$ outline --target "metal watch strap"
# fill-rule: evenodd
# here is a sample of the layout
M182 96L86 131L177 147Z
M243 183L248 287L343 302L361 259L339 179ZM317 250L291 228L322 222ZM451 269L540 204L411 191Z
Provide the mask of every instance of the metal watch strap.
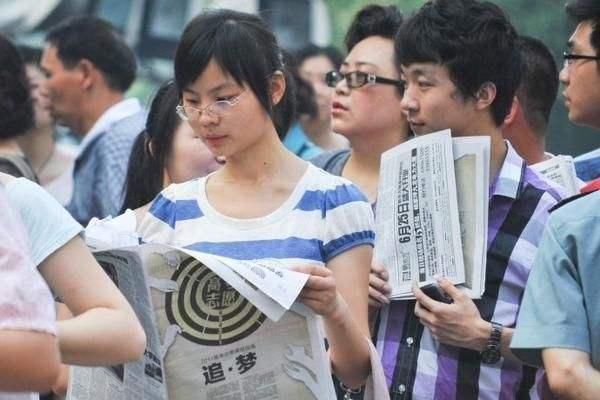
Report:
M494 348L499 350L500 348L501 337L503 328L503 325L499 323L492 321L491 322L492 328L490 336L488 340L487 348Z
M498 362L501 358L500 348L501 346L501 339L503 327L501 324L495 322L491 322L492 327L489 339L488 340L486 348L481 352L481 361L485 364L494 364Z

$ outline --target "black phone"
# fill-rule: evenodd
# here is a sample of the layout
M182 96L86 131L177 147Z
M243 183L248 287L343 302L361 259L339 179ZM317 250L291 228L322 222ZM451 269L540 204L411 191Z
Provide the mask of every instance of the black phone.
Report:
M430 283L420 288L420 290L424 292L427 296L437 301L449 304L451 304L453 301L441 288L437 283Z

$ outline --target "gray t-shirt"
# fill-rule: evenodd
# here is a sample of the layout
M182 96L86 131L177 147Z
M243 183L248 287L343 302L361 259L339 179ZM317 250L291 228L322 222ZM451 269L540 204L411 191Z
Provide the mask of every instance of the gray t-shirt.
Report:
M311 159L310 162L314 165L320 168L333 175L337 176L341 176L344 167L349 158L350 154L350 149L345 149L324 153L319 155Z
M347 149L324 153L317 156L311 159L310 162L314 165L333 175L338 176L342 176L342 171L350 156L350 151L351 150ZM376 207L377 201L370 204L373 212L376 216Z

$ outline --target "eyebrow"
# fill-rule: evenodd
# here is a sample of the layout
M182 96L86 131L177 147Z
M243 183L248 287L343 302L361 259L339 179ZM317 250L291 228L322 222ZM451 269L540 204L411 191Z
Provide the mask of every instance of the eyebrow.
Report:
M373 63L364 61L358 61L354 63L357 66L371 66L377 68L377 65ZM349 63L346 61L345 60L342 64L342 65L347 66L351 63Z
M407 71L404 69L402 69L402 74L406 75L419 76L425 76L429 78L433 78L434 76L433 72L426 69L420 68L418 68L411 71Z

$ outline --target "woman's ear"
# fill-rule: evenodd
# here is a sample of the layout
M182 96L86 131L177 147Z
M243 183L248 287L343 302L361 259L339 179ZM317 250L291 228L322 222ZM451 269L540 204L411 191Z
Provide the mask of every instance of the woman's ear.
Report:
M496 97L497 90L495 84L491 82L484 82L481 86L477 92L475 99L476 103L476 107L481 110L487 108L491 106Z
M145 135L146 135L145 142L145 147L147 151L149 156L152 158L154 158L154 151L155 153L153 141L147 136L145 131L141 133Z
M282 99L286 89L286 82L285 77L282 71L277 71L272 74L270 79L271 101L274 106L278 104Z

